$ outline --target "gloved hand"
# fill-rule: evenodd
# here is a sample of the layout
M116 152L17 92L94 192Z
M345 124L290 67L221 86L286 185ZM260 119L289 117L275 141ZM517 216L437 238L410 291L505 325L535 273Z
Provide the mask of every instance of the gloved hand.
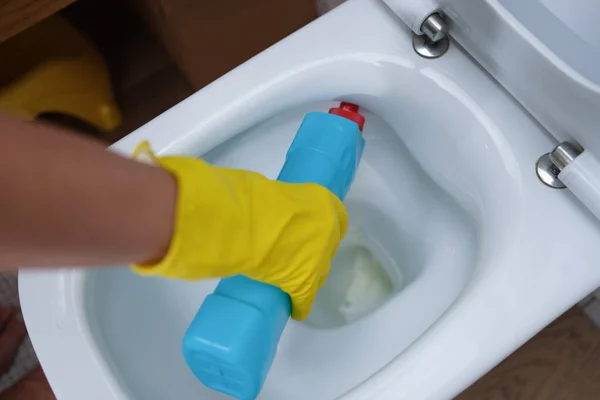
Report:
M199 159L183 157L154 157L146 144L142 144L133 156L156 162L176 176L178 184L178 196L174 236L167 254L161 261L153 265L136 265L132 268L141 275L153 275L190 280L223 277L240 274L278 287L290 295L292 302L292 318L303 321L308 315L318 290L325 283L332 259L347 229L347 215L341 201L327 189L317 184L291 184L270 180L255 172L214 167Z

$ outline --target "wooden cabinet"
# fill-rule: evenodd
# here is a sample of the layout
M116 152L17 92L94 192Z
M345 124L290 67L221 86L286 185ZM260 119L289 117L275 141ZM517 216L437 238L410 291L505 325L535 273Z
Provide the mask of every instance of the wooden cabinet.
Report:
M0 43L26 29L70 4L76 0L0 0Z

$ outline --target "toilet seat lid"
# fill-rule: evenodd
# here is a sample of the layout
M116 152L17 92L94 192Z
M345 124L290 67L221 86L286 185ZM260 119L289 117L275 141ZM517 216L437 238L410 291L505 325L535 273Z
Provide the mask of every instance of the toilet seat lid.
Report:
M600 17L600 3L596 0L497 0L501 5L517 20L531 32L539 41L564 62L583 77L600 86L600 31L598 24Z
M573 139L600 157L600 30L597 23L600 19L600 3L596 0L447 0L440 3L451 24L450 34L468 51L547 129L560 141Z

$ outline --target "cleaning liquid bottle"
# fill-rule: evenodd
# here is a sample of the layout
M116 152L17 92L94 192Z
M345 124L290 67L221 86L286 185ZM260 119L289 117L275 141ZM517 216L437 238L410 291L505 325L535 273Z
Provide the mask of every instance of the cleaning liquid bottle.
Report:
M290 296L276 287L238 275L221 280L214 293L207 297L188 329L183 340L183 355L190 369L203 384L213 389L242 400L255 399L259 394L275 356L280 337L290 316L291 304ZM365 143L362 134L365 118L358 113L360 107L349 103L341 103L340 107L330 109L329 113L311 112L306 115L287 153L285 163L277 179L289 183L311 182L323 185L343 201L353 180Z

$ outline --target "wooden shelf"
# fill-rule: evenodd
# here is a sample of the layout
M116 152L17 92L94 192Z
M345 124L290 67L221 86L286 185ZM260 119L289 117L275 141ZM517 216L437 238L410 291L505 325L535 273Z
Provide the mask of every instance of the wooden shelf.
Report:
M0 0L0 43L32 26L38 22L60 10L76 0Z

